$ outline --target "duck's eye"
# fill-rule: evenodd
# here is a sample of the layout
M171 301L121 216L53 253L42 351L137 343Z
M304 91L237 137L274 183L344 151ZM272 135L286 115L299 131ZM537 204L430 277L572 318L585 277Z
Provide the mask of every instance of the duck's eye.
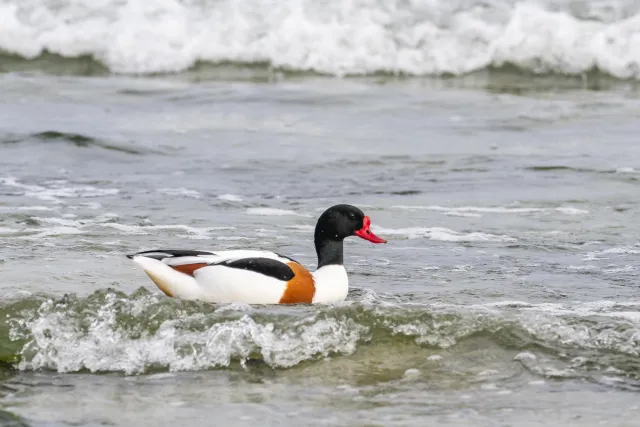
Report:
M349 213L348 216L350 219L355 219L355 214L353 213Z

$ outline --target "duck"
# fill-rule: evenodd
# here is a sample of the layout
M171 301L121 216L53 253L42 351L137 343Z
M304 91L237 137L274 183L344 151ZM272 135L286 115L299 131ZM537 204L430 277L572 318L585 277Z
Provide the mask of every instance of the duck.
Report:
M370 230L371 219L358 208L347 204L339 204L326 209L318 218L314 232L314 241L317 258L317 269L312 272L292 258L272 251L255 249L213 250L162 249L144 251L126 256L141 268L158 288L168 297L186 300L196 300L215 303L278 304L310 304L339 302L346 299L349 287L348 275L344 265L344 239L355 236L375 244L386 243L386 239L379 237Z

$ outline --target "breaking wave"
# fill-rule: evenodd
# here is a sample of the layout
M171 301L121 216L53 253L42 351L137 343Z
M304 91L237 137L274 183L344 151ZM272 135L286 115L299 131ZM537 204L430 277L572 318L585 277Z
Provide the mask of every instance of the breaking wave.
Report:
M20 370L48 369L60 372L111 371L136 374L159 370L184 371L246 367L250 363L264 364L274 369L286 369L332 357L350 357L359 350L365 351L374 342L378 351L392 351L401 343L412 345L415 352L444 349L455 356L456 345L483 336L497 350L509 351L529 369L544 376L549 372L559 372L557 365L570 364L561 376L583 375L588 370L605 370L633 379L637 374L637 359L640 354L640 303L599 302L566 304L529 304L515 301L471 306L429 305L393 302L370 293L333 306L260 307L241 304L217 305L168 299L142 288L130 295L108 289L95 292L84 299L69 294L61 298L31 297L4 305L1 309L7 335L2 338L3 360L12 362ZM547 369L549 355L555 355L556 367Z
M143 2L108 0L97 2L8 0L0 3L0 50L26 60L36 59L50 52L65 58L92 58L113 73L156 73L184 71L202 62L218 64L260 64L281 70L308 71L337 76L382 73L413 75L460 75L484 69L514 66L527 72L578 75L596 70L621 79L638 79L640 75L640 5L630 0L560 2L556 0L530 1L504 0L480 1L329 0L324 2L289 0L208 1L150 0Z

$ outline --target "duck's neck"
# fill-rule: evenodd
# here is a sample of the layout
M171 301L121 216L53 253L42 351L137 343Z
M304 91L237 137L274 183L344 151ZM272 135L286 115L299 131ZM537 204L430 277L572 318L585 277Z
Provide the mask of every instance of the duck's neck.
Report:
M343 241L327 240L316 240L315 244L318 261L318 269L325 266L332 265L338 265L342 266L344 261L343 252Z
M323 224L319 223L316 227L314 234L314 240L318 261L318 269L325 266L332 265L343 265L343 240L338 238Z
M327 234L326 228L319 224L316 228L314 236L314 240L318 261L318 265L317 270L313 273L316 287L314 298L314 302L324 302L342 301L347 297L348 291L348 280L346 271L343 264L344 259L343 254L343 239L336 239L335 235Z

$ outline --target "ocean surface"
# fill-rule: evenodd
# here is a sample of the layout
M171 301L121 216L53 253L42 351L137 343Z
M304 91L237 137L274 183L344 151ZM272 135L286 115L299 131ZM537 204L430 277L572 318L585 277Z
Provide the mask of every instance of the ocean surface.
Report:
M640 1L328 0L239 1L227 0L0 0L0 426L46 427L79 426L289 426L638 426L640 413ZM345 241L345 263L350 279L350 294L344 303L313 306L220 305L169 299L124 255L146 249L271 249L292 257L314 270L313 228L321 211L339 202L356 205L372 218L372 230L389 241L377 246L356 238Z

